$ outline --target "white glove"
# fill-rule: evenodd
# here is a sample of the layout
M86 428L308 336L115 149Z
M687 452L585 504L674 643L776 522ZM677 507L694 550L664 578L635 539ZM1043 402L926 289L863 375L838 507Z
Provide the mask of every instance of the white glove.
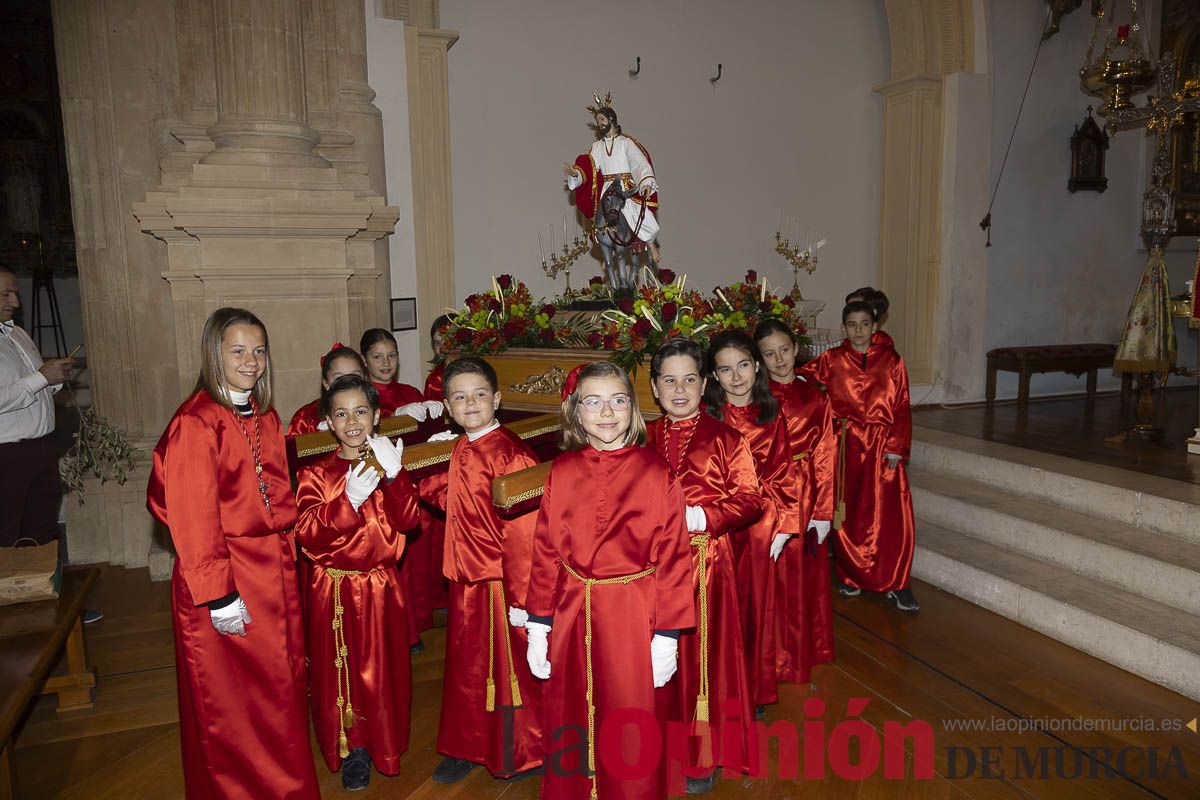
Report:
M423 401L422 404L426 410L429 418L432 419L440 418L445 410L443 403L436 401Z
M327 420L322 420L318 422L317 429L320 431L327 431L330 429Z
M395 409L393 416L408 416L419 422L423 422L427 419L428 413L424 401L412 403L401 406Z
M551 627L542 623L527 621L525 625L528 639L527 650L527 660L531 673L536 677L544 680L550 678L551 666L548 660L548 637Z
M348 470L344 492L357 513L364 502L367 500L371 493L377 486L381 478L380 473L372 467L363 462L355 462Z
M526 626L529 616L526 610L514 606L510 606L508 612L509 623L513 627L521 628Z
M654 687L659 688L665 685L673 676L677 670L678 662L677 658L678 640L655 633L650 644Z
M376 459L384 470L386 478L391 481L403 467L402 461L403 443L399 438L394 445L386 436L373 436L367 440Z
M688 532L702 532L707 530L706 514L701 506L686 506L685 513Z
M786 544L793 534L785 533L777 533L774 537L770 546L770 556L772 560L777 562Z
M823 544L831 529L831 522L826 520L809 520L808 529L815 529L818 545Z
M449 430L433 434L426 442L437 442L450 441L458 438L459 434Z
M897 454L889 453L885 453L885 457L888 469L895 469L899 463L903 460L903 457Z
M219 609L210 609L211 622L215 630L222 635L236 635L244 637L246 633L245 626L251 623L251 617L243 600L239 597L237 601L229 604Z

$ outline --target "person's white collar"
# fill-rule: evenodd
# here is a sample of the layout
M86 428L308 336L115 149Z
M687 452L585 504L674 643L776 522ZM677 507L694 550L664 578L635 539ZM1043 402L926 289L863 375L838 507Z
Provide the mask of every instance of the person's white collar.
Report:
M11 333L15 326L15 322L13 320L9 320L5 322L0 322L0 333L7 335Z
M501 423L497 420L493 420L491 424L482 430L472 433L468 431L467 436L469 441L473 442L479 439L500 427Z
M235 391L229 388L229 393L232 404L236 406L244 406L249 404L252 391Z

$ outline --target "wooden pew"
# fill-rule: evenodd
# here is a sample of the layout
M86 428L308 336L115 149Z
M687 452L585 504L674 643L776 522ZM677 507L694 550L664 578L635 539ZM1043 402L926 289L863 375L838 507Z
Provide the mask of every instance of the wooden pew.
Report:
M58 694L58 712L86 709L93 706L91 691L96 684L95 671L88 667L81 618L84 601L99 575L99 569L91 567L64 571L59 600L48 600L0 607L0 800L15 797L9 752L18 726L38 694ZM48 675L65 649L66 674Z

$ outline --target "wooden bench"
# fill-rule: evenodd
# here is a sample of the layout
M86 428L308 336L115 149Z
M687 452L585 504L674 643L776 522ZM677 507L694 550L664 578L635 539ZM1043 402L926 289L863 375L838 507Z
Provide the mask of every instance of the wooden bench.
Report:
M99 569L91 567L64 571L59 599L0 607L0 800L15 797L10 752L15 731L37 695L57 694L59 712L92 708L91 690L97 684L94 670L88 668L81 616L85 598L97 579ZM64 674L49 675L64 651L66 665Z
M1097 383L1097 369L1111 368L1115 358L1116 344L1090 344L1011 347L993 349L987 353L986 403L991 406L994 402L996 391L996 372L1001 370L1019 373L1018 405L1023 406L1028 403L1030 378L1033 373L1063 372L1078 376L1087 373L1087 393L1090 398L1095 395ZM1132 385L1132 375L1125 373L1122 377L1122 398L1128 398Z

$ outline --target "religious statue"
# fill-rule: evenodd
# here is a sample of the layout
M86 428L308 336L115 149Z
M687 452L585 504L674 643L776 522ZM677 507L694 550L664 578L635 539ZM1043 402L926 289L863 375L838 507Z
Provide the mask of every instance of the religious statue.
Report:
M654 267L660 259L656 241L659 227L655 214L658 204L658 187L649 153L637 139L623 132L611 103L611 92L602 101L598 94L593 94L594 104L586 108L592 115L597 139L588 152L576 157L574 164L564 163L563 172L567 188L574 191L578 211L594 223L593 237L602 250L607 284L614 290L631 291L635 285L637 257L648 257L648 266Z

